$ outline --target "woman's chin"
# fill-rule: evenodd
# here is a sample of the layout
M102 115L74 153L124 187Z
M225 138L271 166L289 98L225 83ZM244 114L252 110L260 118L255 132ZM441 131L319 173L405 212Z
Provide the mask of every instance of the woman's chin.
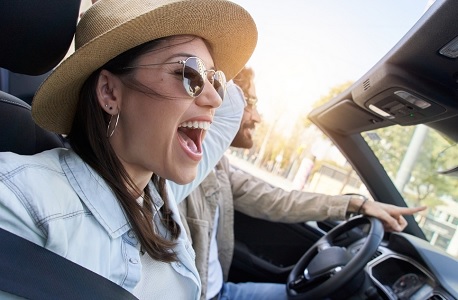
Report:
M179 174L176 174L176 176L170 180L178 184L183 185L187 184L193 181L196 177L197 173L197 168L196 170L190 171L184 171Z

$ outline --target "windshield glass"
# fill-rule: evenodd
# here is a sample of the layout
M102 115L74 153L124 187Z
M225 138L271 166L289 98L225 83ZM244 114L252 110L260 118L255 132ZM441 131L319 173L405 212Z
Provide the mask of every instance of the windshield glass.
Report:
M402 195L408 206L425 205L429 208L424 212L416 215L417 222L424 232L430 243L443 249L453 255L457 255L458 249L455 241L458 237L457 227L458 223L458 179L453 176L442 174L438 171L449 169L458 161L457 151L448 151L449 149L456 150L453 144L437 132L423 125L409 127L393 126L363 133L364 138L375 154L398 190Z

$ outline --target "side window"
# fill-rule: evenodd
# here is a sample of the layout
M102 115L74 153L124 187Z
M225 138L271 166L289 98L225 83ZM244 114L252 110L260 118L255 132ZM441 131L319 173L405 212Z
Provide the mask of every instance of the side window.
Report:
M251 149L245 149L231 148L228 152L228 156L231 162L234 166L285 190L299 190L334 195L349 193L358 193L370 196L365 186L351 166L337 148L328 139L318 136L316 140L308 145L298 144L294 150L290 150L286 147L281 150L274 145L264 148L264 152L257 144ZM312 126L310 130L318 130Z

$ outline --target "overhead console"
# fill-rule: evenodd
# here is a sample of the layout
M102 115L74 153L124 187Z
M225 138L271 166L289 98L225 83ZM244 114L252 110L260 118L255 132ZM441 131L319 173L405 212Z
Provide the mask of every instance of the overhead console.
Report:
M448 113L456 110L451 107L443 103L449 103L453 105L454 93L447 93L448 89L433 82L415 76L393 65L386 64L378 67L376 71L368 74L353 87L352 94L352 98L356 104L369 110L382 118L401 125L412 125L422 123L427 123L429 119L437 120L437 116L442 115L446 118Z

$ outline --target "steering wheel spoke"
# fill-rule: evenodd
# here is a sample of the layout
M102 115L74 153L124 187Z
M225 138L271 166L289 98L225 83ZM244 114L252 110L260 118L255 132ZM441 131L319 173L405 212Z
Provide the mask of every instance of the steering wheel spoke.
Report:
M307 269L304 270L304 278L309 281L319 280L323 280L323 278L326 278L327 279L331 277L337 273L343 270L344 266L337 266L330 269L325 270L320 273L313 275L315 276L310 275L309 270Z

